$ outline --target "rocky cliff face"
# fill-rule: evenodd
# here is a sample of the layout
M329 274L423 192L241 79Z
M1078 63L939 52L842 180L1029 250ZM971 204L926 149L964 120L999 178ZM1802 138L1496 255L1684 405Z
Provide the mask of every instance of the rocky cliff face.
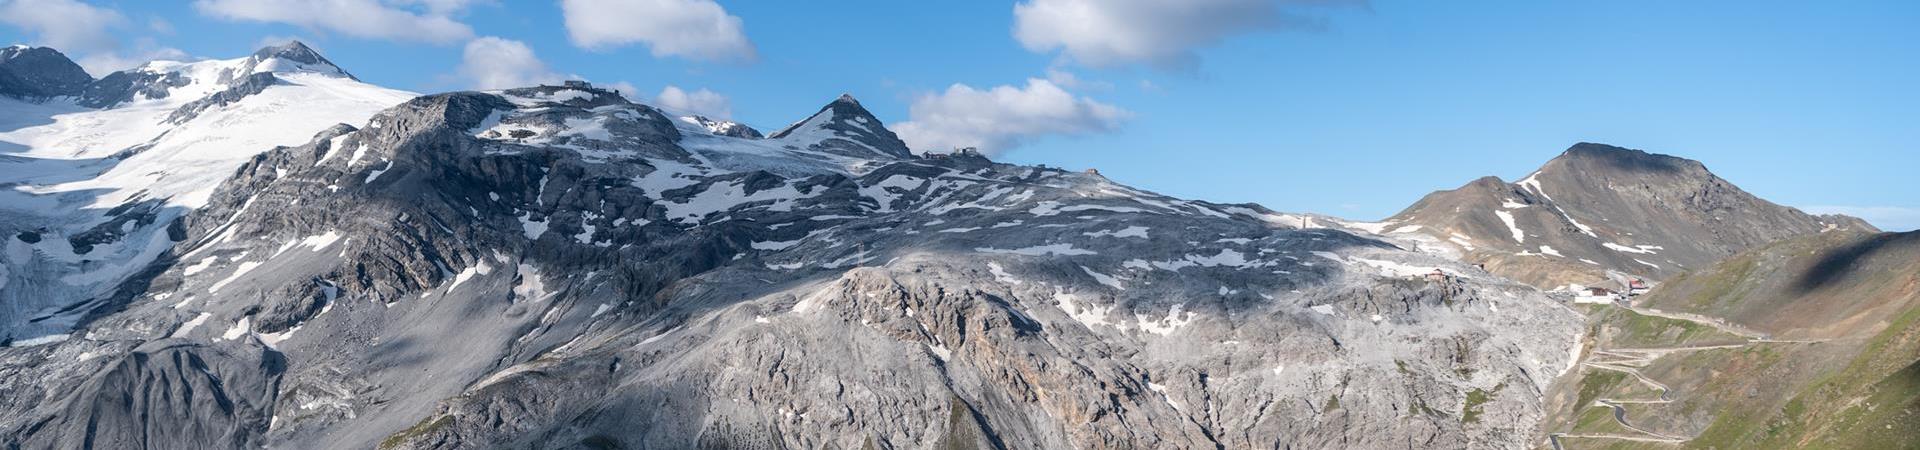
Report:
M1581 143L1574 146L1519 182L1507 183L1489 176L1455 190L1435 192L1382 223L1365 225L1373 231L1399 237L1485 266L1492 272L1547 289L1573 284L1619 286L1608 279L1642 278L1657 281L1691 268L1702 268L1742 250L1788 237L1836 230L1877 231L1856 217L1816 216L1763 200L1712 174L1698 161L1598 144Z
M539 87L419 97L358 123L323 129L308 142L254 155L174 227L174 244L105 311L67 336L0 349L0 442L19 447L146 446L661 448L963 448L1532 447L1546 385L1569 368L1581 318L1537 291L1447 260L1338 230L1297 228L1300 219L1261 208L1168 198L1087 174L995 163L976 156L917 157L849 96L765 140L726 136L597 88Z

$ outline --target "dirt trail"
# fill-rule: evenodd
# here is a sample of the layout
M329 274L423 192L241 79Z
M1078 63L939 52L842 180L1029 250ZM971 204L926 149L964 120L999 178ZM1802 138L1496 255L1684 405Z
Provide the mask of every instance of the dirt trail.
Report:
M1637 427L1630 421L1624 404L1665 404L1674 402L1674 393L1670 387L1643 374L1640 370L1652 364L1655 360L1677 352L1741 348L1758 344L1786 343L1791 344L1817 343L1821 340L1777 340L1764 333L1745 328L1718 318L1688 313L1679 313L1641 308L1630 308L1634 313L1690 322L1711 327L1746 339L1745 343L1731 344L1638 348L1597 349L1581 364L1587 367L1624 373L1660 393L1655 399L1629 399L1599 398L1593 404L1582 407L1604 407L1612 410L1614 419L1620 426L1640 434L1582 433L1554 433L1549 436L1552 447L1556 450L1563 450L1561 439L1574 438L1621 440L1678 444L1688 442L1692 437L1679 437Z
M1740 336L1752 340L1766 340L1771 337L1764 333L1746 328L1726 321L1720 318L1688 313L1663 311L1655 309L1640 307L1631 307L1631 311L1644 315L1691 322L1712 327L1724 332Z

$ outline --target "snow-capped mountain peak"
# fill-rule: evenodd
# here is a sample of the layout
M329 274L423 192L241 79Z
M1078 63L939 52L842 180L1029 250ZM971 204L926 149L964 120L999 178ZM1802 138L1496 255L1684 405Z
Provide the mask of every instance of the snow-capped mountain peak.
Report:
M814 150L854 157L892 159L913 157L912 151L893 132L885 128L883 123L849 94L842 94L813 115L773 134L768 138L779 140L791 139L809 143Z
M318 52L298 40L279 45L264 47L245 59L242 65L243 69L235 72L242 76L265 72L294 73L314 73L338 75L353 78L353 76L340 68Z
M354 77L303 43L295 41L285 44L265 47L246 57L230 59L189 61L151 61L137 68L116 72L93 82L78 94L80 105L97 108L109 108L131 103L160 102L179 105L232 89L247 91L228 95L232 98L248 95L289 76L305 76L339 78L356 81Z

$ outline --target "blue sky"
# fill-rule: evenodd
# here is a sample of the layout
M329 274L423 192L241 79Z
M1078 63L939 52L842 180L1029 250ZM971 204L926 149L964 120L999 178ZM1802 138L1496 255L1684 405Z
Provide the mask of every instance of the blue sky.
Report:
M481 0L202 0L198 1L0 0L0 41L55 45L96 71L152 58L237 57L270 41L299 37L368 82L426 93L486 86L492 82L578 77L625 87L643 100L659 97L668 85L690 94L660 101L774 130L848 91L918 146L982 145L1009 162L1098 169L1110 178L1172 195L1371 220L1388 216L1431 191L1456 187L1482 175L1518 178L1577 141L1601 142L1701 160L1721 176L1769 200L1813 210L1853 212L1892 230L1920 228L1920 70L1920 2L1654 1L1562 2L1048 0L993 2L650 0L485 1ZM58 14L17 14L23 9L62 9Z

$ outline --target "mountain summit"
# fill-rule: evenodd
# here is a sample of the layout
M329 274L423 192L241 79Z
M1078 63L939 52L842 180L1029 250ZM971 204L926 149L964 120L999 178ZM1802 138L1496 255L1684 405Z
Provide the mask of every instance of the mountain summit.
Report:
M1742 250L1787 237L1840 229L1870 231L1874 229L1860 219L1843 216L1816 216L1760 199L1712 173L1698 161L1601 144L1578 143L1518 182L1506 183L1494 177L1482 178L1455 190L1435 192L1387 220L1368 226L1378 232L1406 237L1425 247L1457 252L1467 261L1485 264L1490 271L1548 289L1574 284L1597 285L1612 278L1662 279L1690 268L1700 268Z
M283 44L265 47L250 55L240 66L237 75L242 76L263 72L305 72L341 75L350 78L354 77L340 68L322 55L302 42L295 40Z
M908 146L849 94L843 94L812 116L772 134L769 139L786 139L791 137L819 143L812 149L844 156L866 158L913 158Z

